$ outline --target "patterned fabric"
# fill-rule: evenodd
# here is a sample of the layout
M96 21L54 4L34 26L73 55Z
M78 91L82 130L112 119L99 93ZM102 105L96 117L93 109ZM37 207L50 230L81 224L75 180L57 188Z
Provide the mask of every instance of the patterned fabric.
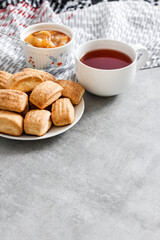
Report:
M104 2L109 1L107 2L116 1L128 1L126 0L48 0L49 4L50 2L50 7L52 8L54 12L58 13L73 10L75 10L79 8L81 9L82 8L87 7L100 2ZM22 0L0 0L0 10L1 8L5 8L10 4L16 5L20 2L22 2ZM35 8L40 7L40 6L43 2L43 0L25 0L26 3L33 6ZM157 5L159 4L159 0L138 0L141 1L146 1L152 4L153 5ZM131 0L127 0L129 1Z
M69 11L58 14L54 13L48 1L45 1L40 7L35 9L24 2L20 3L16 6L10 5L5 9L0 9L0 30L9 35L19 37L20 32L27 26L39 22L49 22L62 23L72 28L75 33L75 42L73 54L79 44L91 39L102 38L110 38L124 41L131 44L141 43L142 45L146 46L149 51L149 60L146 65L145 68L155 67L160 66L160 11L158 7L153 7L152 5L145 2L133 1L107 2L103 2L84 9L73 11ZM13 73L20 70L26 66L23 55L22 47L20 43L0 35L0 69ZM67 67L59 67L58 70L48 69L59 78L74 78L74 61L71 61Z

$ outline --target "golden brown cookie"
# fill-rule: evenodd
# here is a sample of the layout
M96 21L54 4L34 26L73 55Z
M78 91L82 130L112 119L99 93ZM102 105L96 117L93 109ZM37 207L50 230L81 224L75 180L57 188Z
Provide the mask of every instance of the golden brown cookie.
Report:
M74 108L69 98L60 98L62 99L58 99L55 103L52 104L52 113L51 118L52 116L52 122L53 122L55 126L62 126L70 124L74 121Z
M29 98L29 101L36 106L41 109L43 109L50 105L51 104L59 98L62 94L62 92L63 88L58 84L51 81L45 81L36 87L32 92Z
M40 70L28 68L24 68L22 72L29 73L29 74L36 73L40 75L44 82L45 81L53 81L53 83L56 79L55 76L54 76L51 74L47 72Z
M22 134L23 130L23 118L20 114L7 111L1 110L0 111L0 132L3 133L15 136L20 136Z
M0 71L0 89L5 89L8 87L6 86L8 79L13 75L5 71Z
M28 103L28 97L26 93L20 91L8 89L0 89L0 109L3 110L7 110L12 111L19 112L19 113L24 111Z
M29 92L31 91L37 86L44 81L41 76L37 73L36 72L32 73L26 72L18 72L14 74L8 79L7 86L7 88L17 90L24 92Z
M27 113L24 120L24 130L26 134L34 135L38 136L42 136L43 135L50 129L52 124L51 117L51 113L49 111L45 110L41 110L37 109L39 110L32 110Z
M70 80L57 80L56 83L57 83L63 87L62 96L65 97L70 98L70 99L72 103L72 104L77 105L80 101L85 91L83 87L80 84Z

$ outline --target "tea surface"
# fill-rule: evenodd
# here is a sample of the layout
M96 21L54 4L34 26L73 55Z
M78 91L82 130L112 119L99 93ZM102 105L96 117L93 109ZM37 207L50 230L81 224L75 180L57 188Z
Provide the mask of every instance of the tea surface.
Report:
M96 50L90 51L85 54L80 60L80 61L86 65L94 68L108 70L113 69L117 69L125 67L131 64L132 62L131 58L127 55L119 51L110 49L98 49Z

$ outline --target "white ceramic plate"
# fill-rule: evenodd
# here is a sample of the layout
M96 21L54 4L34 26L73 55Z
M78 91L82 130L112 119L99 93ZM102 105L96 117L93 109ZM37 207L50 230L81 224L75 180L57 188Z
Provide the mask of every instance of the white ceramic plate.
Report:
M46 134L40 137L36 136L34 136L23 134L21 136L17 137L4 134L0 134L0 137L9 138L7 139L22 140L39 140L49 138L60 134L70 129L71 128L79 121L83 114L85 105L84 102L83 98L80 103L76 106L75 107L75 119L73 123L69 125L61 127L57 127L53 126L52 127Z

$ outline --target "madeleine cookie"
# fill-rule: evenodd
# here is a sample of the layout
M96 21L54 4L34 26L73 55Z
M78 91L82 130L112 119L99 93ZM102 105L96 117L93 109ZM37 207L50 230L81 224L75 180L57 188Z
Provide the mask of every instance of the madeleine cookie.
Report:
M62 94L62 92L63 88L58 84L51 81L45 81L36 87L32 92L29 98L30 102L39 108L42 109L46 108L48 106L58 99Z
M22 70L24 71L22 72L33 74L31 73L36 73L40 75L44 82L45 81L53 81L53 83L56 79L55 76L54 76L51 74L47 72L45 72L41 70L26 68Z
M41 76L37 73L36 72L32 73L22 72L18 72L14 74L8 79L7 86L7 88L17 90L24 92L29 92L31 91L37 86L41 83L43 82L43 80Z
M0 71L0 89L6 89L6 86L8 79L13 75L5 71Z
M56 83L57 83L63 87L62 96L70 98L71 102L73 103L71 104L77 105L80 101L85 91L83 87L80 84L70 80L57 80Z
M24 111L28 103L28 95L25 93L20 91L7 89L0 89L0 109L5 110L14 111L19 113Z
M52 113L51 118L52 116L52 122L53 122L55 126L62 126L70 124L74 121L74 108L69 98L60 98L62 99L58 99L55 103L52 104Z
M26 134L41 136L45 134L51 127L52 123L51 118L51 113L49 111L45 110L41 110L37 109L39 110L32 110L27 113L24 120L24 130Z
M22 134L23 130L23 118L20 114L7 111L0 110L0 132L3 133L15 136L20 136Z

